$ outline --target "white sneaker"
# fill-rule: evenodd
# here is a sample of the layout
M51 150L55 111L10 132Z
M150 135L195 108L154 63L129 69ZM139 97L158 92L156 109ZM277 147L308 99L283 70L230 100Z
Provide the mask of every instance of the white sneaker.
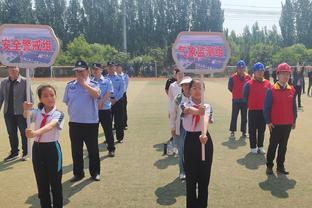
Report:
M177 156L179 152L178 153L178 148L175 147L174 150L174 152Z
M185 180L186 178L185 174L184 173L180 173L179 177L181 181L182 180Z
M252 148L250 152L253 154L257 154L258 152L257 148L253 148L253 150Z
M258 148L258 152L261 154L266 154L266 153L263 147L259 147L261 148Z
M22 161L28 161L29 159L28 155L23 155L22 157Z

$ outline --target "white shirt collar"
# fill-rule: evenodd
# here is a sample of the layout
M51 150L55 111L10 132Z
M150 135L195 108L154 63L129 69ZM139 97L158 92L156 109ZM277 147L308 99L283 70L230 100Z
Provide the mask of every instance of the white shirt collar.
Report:
M56 106L47 114L50 116L56 111ZM44 108L42 108L41 113L45 115L46 113Z

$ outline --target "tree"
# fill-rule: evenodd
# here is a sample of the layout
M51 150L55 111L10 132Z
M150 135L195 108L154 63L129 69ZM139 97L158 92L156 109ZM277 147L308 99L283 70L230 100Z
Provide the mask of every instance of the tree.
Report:
M35 22L33 13L31 0L3 0L1 5L2 18L1 18L3 23L12 23L27 24L31 24Z
M85 34L84 24L85 22L84 11L79 2L79 0L71 0L69 1L69 5L66 9L65 14L65 22L66 38L64 41L65 44L77 37L81 34Z
M223 31L224 15L224 11L225 10L221 9L221 1L219 0L212 0L211 2L211 6L210 13L208 21L209 23L210 31L215 32L221 32Z
M262 44L264 43L259 43L251 47L250 54L250 63L253 64L257 62L262 62L265 66L269 65L272 63L273 47L272 45Z
M297 31L298 43L301 43L308 47L312 47L312 39L311 35L312 29L312 20L311 22L312 8L311 1L309 0L297 0L296 3L296 27Z
M65 0L34 0L35 4L35 12L36 22L40 24L44 24L49 25L53 28L57 36L61 38L61 40L63 40L65 36L66 32L65 31L65 23L64 18L66 5Z
M286 0L284 5L283 3L282 5L282 9L281 16L279 22L283 39L283 44L284 46L288 46L293 45L296 41L296 37L295 18L295 13L294 6L291 0Z

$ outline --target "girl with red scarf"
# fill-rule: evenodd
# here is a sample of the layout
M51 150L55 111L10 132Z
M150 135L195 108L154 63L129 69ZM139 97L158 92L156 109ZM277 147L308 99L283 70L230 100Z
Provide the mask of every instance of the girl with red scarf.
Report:
M210 179L211 170L213 154L213 145L211 137L208 131L209 116L211 107L207 104L203 104L201 100L201 85L200 80L194 78L190 84L191 99L182 106L184 115L183 122L183 126L186 131L184 155L185 165L186 182L187 198L186 197L187 208L206 208L208 205L208 187ZM201 147L203 143L205 146L205 161L202 161L201 154ZM205 135L200 134L203 127L204 129ZM198 195L196 192L196 187L198 187ZM204 116L204 121L199 117Z

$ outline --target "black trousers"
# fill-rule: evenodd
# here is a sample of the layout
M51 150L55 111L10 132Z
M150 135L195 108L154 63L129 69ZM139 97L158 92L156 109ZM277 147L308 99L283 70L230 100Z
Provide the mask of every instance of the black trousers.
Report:
M83 142L86 145L89 157L89 171L91 176L95 176L100 173L100 160L99 156L98 137L98 124L88 124L69 122L69 134L71 142L72 155L73 163L73 174L76 176L84 176L83 148Z
M278 147L277 165L278 170L279 169L283 169L284 167L285 157L287 149L287 145L292 125L276 125L273 129L270 136L270 142L267 153L267 166L272 168L274 164L273 162L275 158L275 154Z
M250 148L253 149L257 147L263 147L265 130L266 128L266 124L264 119L263 112L262 110L249 110L248 113L248 125L250 144Z
M103 129L105 136L106 141L108 146L108 151L115 151L114 138L112 127L112 116L111 109L107 109L109 110L99 110L99 121Z
M211 169L213 157L213 146L212 139L208 132L208 140L205 146L206 160L204 161L201 160L201 144L199 138L201 132L186 132L185 144L184 149L184 162L186 178L186 189L187 193L186 200L186 208L206 208L208 205L208 188L210 179ZM196 193L196 186L198 186L198 196Z
M114 122L115 127L116 131L116 138L118 141L122 141L124 138L124 114L123 112L124 108L123 103L123 99L119 99L112 107L112 111Z
M127 99L127 93L125 92L123 96L123 105L124 109L123 111L124 117L123 115L124 121L124 127L127 127L128 126L127 121L128 121L127 108L127 102L128 104Z
M246 133L247 119L247 103L243 102L236 102L232 101L232 114L231 118L230 131L235 132L236 132L237 128L237 118L240 110L241 116L241 131L242 133Z
M27 124L26 120L22 115L4 114L4 117L7 130L9 137L10 145L12 154L18 154L19 150L18 147L19 143L18 136L18 128L21 136L22 144L23 155L27 155L27 140L25 132L26 127L27 129Z
M32 159L34 172L35 174L38 190L38 194L40 202L42 208L52 208L51 201L50 192L52 192L53 208L63 208L62 178L62 155L60 146L58 142L40 143L34 141L33 148Z
M312 80L309 80L308 93L307 91L308 95L310 95L310 90L312 86ZM312 97L312 94L311 95Z
M295 86L296 94L295 95L297 96L298 102L298 107L299 107L303 106L301 104L301 98L302 90L302 86Z

